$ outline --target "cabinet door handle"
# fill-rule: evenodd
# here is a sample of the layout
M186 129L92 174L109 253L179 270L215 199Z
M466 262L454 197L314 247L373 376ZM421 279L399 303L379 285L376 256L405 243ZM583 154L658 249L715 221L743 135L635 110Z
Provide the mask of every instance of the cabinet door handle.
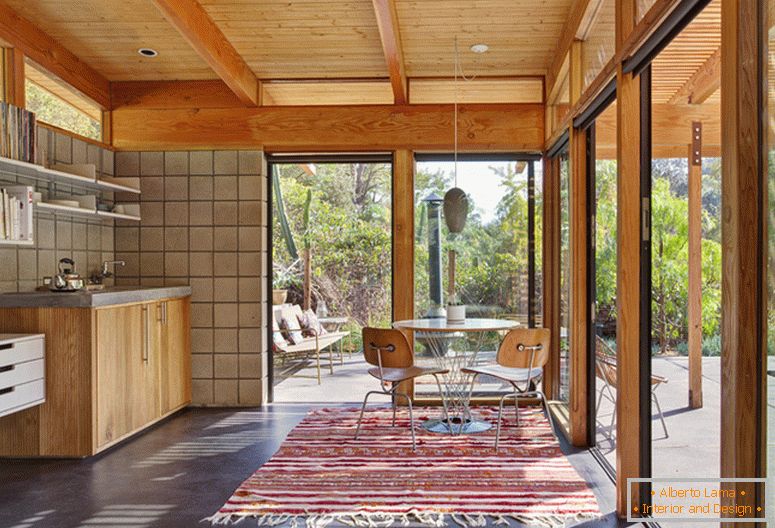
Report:
M166 325L168 320L167 313L167 301L164 301L161 306L162 312L162 324Z
M143 352L142 359L144 363L148 363L149 359L149 350L150 346L149 341L150 337L150 333L149 314L147 305L142 307L143 317L144 340L143 347Z

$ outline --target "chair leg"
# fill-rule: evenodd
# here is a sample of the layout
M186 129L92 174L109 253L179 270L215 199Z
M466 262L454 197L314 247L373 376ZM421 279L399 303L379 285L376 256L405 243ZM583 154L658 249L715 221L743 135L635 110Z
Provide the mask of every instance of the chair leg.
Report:
M320 351L321 350L317 350L316 353L316 360L317 380L319 385L322 383L321 376Z
M358 438L365 409L369 398L375 392L371 391L366 394L362 405L357 425L355 436L355 440L359 439Z
M519 397L518 395L516 386L513 386L514 391L515 407L515 426L519 428Z
M391 394L392 408L392 427L396 427L396 418L397 404L395 392ZM395 388L395 384L393 384L393 388Z
M502 396L499 403L499 410L497 419L496 424L496 429L495 444L494 446L496 454L498 451L502 417L505 399L514 396L511 394L507 394Z
M438 374L434 374L434 379L435 378L440 395L442 402L443 412L443 416L446 423L451 436L453 433L452 424L449 417L448 409L445 392L443 390L439 379Z
M333 369L334 361L334 353L333 346L329 348L329 354L328 352L329 360L329 368L330 374L334 374L334 367Z
M651 393L652 398L657 408L659 417L661 421L664 433L665 433L665 438L668 438L669 436L666 425L662 410L657 397L653 390Z
M416 450L416 442L414 426L413 413L412 401L410 397L406 394L402 393L395 393L396 395L400 395L406 398L408 405L410 417L410 428L412 440L412 451L415 452Z
M543 391L536 391L536 394L540 395L545 412L550 425L551 430L553 435L556 436L554 426L553 420L550 409L548 405L548 401Z

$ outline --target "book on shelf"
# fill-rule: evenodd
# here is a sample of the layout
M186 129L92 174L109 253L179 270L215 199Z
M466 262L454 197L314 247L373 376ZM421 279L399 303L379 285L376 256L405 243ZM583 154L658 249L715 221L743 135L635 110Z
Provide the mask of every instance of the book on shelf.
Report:
M0 101L0 156L17 160L34 163L36 151L35 114L24 109Z
M0 189L0 240L13 241L33 241L33 188L29 186L9 186Z

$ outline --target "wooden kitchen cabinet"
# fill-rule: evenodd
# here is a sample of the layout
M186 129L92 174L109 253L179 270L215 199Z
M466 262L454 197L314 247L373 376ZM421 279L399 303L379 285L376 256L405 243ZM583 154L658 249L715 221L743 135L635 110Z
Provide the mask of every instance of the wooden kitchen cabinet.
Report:
M166 352L161 355L161 391L160 395L161 413L165 414L191 402L191 387L190 326L190 303L183 299L163 301L159 306L161 313L161 325L160 340L161 346Z
M160 324L156 317L158 303L148 303L96 309L96 347L97 369L96 395L97 411L96 421L97 429L97 447L103 447L141 428L160 416L160 394L161 390L160 375L161 357L165 352L160 346Z
M25 456L85 457L96 453L132 435L189 404L191 399L190 326L190 296L135 303L91 308L67 308L53 307L0 309L0 332L32 332L46 335L46 402L42 405L0 418L0 456Z

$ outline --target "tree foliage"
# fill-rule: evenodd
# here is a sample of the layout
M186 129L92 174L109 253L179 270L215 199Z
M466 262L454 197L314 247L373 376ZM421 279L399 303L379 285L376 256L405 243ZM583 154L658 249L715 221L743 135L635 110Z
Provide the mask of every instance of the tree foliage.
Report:
M101 124L97 122L53 94L28 81L26 85L26 108L35 113L37 120L56 126L88 138L101 140Z

